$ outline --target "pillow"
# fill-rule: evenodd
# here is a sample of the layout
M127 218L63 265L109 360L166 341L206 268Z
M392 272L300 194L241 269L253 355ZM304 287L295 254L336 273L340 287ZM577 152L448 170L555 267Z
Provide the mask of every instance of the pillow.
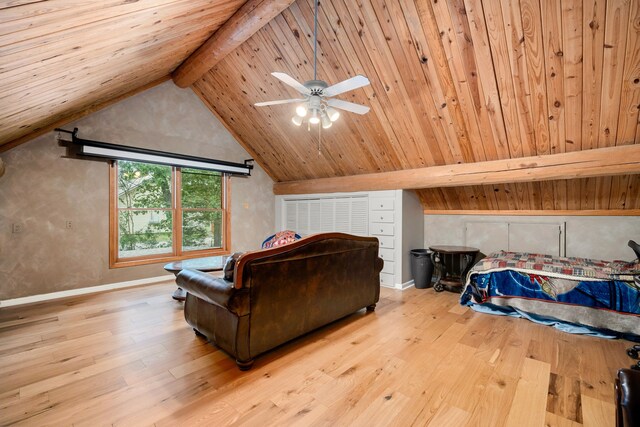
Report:
M302 237L293 231L289 230L285 230L276 233L273 235L268 237L263 241L262 246L263 249L271 248L280 246L288 244L300 239Z
M233 281L234 277L234 270L237 259L244 253L242 252L235 252L228 257L223 268L224 275L224 279L228 281Z

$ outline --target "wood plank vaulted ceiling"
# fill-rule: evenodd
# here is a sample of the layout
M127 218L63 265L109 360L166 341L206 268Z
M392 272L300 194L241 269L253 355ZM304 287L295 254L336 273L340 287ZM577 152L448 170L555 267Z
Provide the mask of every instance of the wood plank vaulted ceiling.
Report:
M244 0L157 0L149 1L127 0L0 0L0 144L5 144L32 133L75 113L86 111L129 92L166 77L244 4Z
M639 139L640 77L640 2L633 0L355 0L320 1L318 76L331 84L361 73L371 78L371 86L344 94L339 98L372 106L365 117L344 112L332 128L322 133L320 154L318 133L291 125L292 105L256 108L254 102L293 97L297 94L269 74L281 70L302 81L313 78L313 0L298 0L215 66L192 86L206 105L215 112L275 181L299 180L551 154L637 143ZM6 143L61 117L156 80L170 72L245 2L239 1L104 1L97 8L92 1L55 1L51 0L0 10L0 141ZM608 177L417 190L426 209L558 210L640 209L640 174Z

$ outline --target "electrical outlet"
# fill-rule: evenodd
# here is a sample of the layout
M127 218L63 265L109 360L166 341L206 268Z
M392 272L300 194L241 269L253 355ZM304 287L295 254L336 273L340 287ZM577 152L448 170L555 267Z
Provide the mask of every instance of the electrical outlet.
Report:
M68 220L66 221L65 222L65 228L68 229L72 229L72 221Z
M21 233L22 233L23 229L23 224L15 223L12 226L12 233L16 234Z

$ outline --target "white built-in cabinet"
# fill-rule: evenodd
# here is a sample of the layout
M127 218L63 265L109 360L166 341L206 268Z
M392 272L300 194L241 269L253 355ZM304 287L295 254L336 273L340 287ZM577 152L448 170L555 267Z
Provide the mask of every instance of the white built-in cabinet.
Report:
M401 240L396 238L402 233L398 233L402 226L401 221L396 225L396 219L400 219L401 212L395 212L398 205L395 192L391 191L387 192L371 192L369 199L370 223L370 235L377 237L380 244L379 255L384 261L384 265L380 275L381 286L396 287L396 283L402 287L402 278L397 278L396 275L403 259L401 250Z
M379 255L385 262L381 275L381 285L401 289L412 285L409 263L409 249L420 248L424 239L424 220L422 207L415 193L410 191L394 190L385 191L276 196L276 230L292 229L303 236L323 232L343 232L357 235L377 237L380 243Z

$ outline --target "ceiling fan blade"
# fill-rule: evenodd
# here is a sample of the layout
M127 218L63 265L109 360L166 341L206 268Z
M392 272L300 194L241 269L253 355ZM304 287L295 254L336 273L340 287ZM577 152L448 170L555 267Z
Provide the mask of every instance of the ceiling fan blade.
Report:
M288 99L284 100L279 100L260 102L253 104L258 107L274 105L293 103L306 101L306 99Z
M275 77L280 80L284 83L292 87L301 93L305 95L310 95L310 90L292 77L287 74L280 72L272 72L271 74Z
M328 99L326 101L329 106L344 110L358 114L363 115L370 111L370 107L358 104L337 99Z
M348 91L349 91L371 84L368 78L364 76L360 75L356 75L356 76L333 85L323 90L323 96L328 97L332 97Z

